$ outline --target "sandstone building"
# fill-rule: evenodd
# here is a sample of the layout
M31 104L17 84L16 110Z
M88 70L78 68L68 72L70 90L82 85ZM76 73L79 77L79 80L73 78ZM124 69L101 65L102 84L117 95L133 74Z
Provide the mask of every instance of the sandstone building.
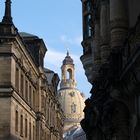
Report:
M83 128L86 133L88 140L140 140L140 62L140 5L140 0L81 0L82 1L83 29L83 39L82 43L83 51L83 55L81 56L81 60L88 80L93 86L91 90L91 97L85 101L86 106L84 110L85 116L81 123Z
M64 112L65 117L64 122L64 140L74 140L73 137L76 132L80 132L76 130L79 130L80 128L80 122L82 118L83 120L84 115L83 110L85 105L84 104L85 99L82 93L78 90L76 86L75 73L75 68L73 60L69 54L69 52L67 52L67 54L64 60L63 61L61 68L61 79L60 88L58 91L58 97L61 105ZM83 136L85 134L84 132Z
M43 40L36 36L26 33L19 33L12 20L11 13L11 0L6 0L5 5L5 13L1 23L0 21L0 111L0 140L62 140L63 128L63 121L64 117L63 112L57 99L57 87L59 80L58 75L52 71L48 69L44 68L44 56L47 50Z

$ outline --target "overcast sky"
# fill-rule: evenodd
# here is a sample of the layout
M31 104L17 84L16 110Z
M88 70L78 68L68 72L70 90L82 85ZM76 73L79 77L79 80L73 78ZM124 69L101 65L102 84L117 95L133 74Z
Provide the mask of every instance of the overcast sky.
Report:
M18 28L19 32L25 32L37 35L38 36L43 39L48 49L48 50L45 57L45 67L46 67L54 71L59 74L60 79L61 77L61 70L60 68L62 64L62 62L66 55L67 47L69 50L70 54L74 61L75 65L75 69L76 71L75 76L77 83L77 87L82 93L83 91L87 98L88 97L91 96L89 92L91 88L91 86L87 81L87 79L84 73L84 70L80 60L80 56L82 55L82 48L81 44L82 36L82 25L81 0L60 0L62 1L54 0L56 1L50 0L12 0L12 15L15 26ZM1 0L0 5L0 18L2 19L4 12L4 4L5 0Z

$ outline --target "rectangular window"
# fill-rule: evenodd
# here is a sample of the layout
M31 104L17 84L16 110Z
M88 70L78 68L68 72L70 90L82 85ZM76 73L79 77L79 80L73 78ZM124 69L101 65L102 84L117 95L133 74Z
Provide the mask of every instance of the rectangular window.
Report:
M33 90L33 107L35 110L35 90Z
M26 79L25 86L25 98L28 102L28 81Z
M20 89L21 95L23 98L24 94L24 81L23 74L21 74L21 78Z
M27 138L28 126L28 122L26 117L25 119L25 137Z
M31 140L31 121L29 124L29 140Z
M31 84L29 87L29 103L32 107L32 95Z
M88 14L84 17L85 19L85 25L84 23L85 27L85 32L84 37L85 39L92 36L91 23L91 16L92 15Z
M35 126L33 124L33 140L35 140Z
M18 132L18 111L16 109L15 118L15 131Z
M51 110L49 105L48 117L49 126L51 124L50 117L50 113L51 115L50 110Z
M53 112L53 117L52 115L53 119L53 124L55 127L56 122L55 124L55 107L54 105Z
M52 125L52 107L51 105L50 112L50 125Z
M20 135L23 136L23 115L21 115L20 118Z
M48 122L48 110L49 112L48 107L48 103L46 106L46 119Z
M17 90L19 91L19 70L16 66L16 71L15 76L16 74L15 81L15 85Z

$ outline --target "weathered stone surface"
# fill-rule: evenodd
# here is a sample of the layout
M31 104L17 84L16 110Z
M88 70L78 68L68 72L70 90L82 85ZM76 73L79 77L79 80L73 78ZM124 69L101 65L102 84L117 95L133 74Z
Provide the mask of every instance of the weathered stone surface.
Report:
M92 23L91 27L94 28L94 34L90 37L94 39L91 40L93 48L91 54L93 57L93 62L88 60L88 63L92 62L92 77L92 82L91 97L85 102L86 106L84 110L85 118L81 121L81 125L86 133L88 140L134 140L140 138L139 134L139 130L140 124L139 125L140 109L140 67L140 48L139 50L140 42L140 17L139 19L140 10L138 10L138 6L140 4L138 0L131 1L131 0L99 0L95 1L92 1L90 6L94 8L89 12L84 9L83 8L83 12L88 14L92 13L94 20ZM83 42L87 42L86 38L83 38ZM87 71L89 67L84 67L85 71ZM83 6L87 1L82 1ZM86 19L84 13L83 15L83 20ZM84 53L82 57L87 57ZM83 29L83 34L85 33Z

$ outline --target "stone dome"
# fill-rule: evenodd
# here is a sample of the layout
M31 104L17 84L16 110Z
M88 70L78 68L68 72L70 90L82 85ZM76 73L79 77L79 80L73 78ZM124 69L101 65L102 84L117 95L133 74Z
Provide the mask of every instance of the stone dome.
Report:
M67 54L64 60L63 61L61 69L61 79L60 88L58 92L58 98L60 102L62 109L64 112L65 117L64 124L64 132L66 132L73 128L74 126L78 126L80 123L80 122L84 116L83 110L85 106L84 102L85 100L83 93L80 92L76 87L76 83L77 83L75 79L75 70L73 62L73 59L70 57L68 51Z
M81 120L84 116L83 110L85 105L84 102L85 100L80 91L77 89L69 88L71 89L62 89L62 90L60 89L58 93L59 95L59 99L62 109L64 112L64 114L66 118L65 117L65 121L64 123L66 124L64 129L66 130L73 126L77 124L78 125Z

